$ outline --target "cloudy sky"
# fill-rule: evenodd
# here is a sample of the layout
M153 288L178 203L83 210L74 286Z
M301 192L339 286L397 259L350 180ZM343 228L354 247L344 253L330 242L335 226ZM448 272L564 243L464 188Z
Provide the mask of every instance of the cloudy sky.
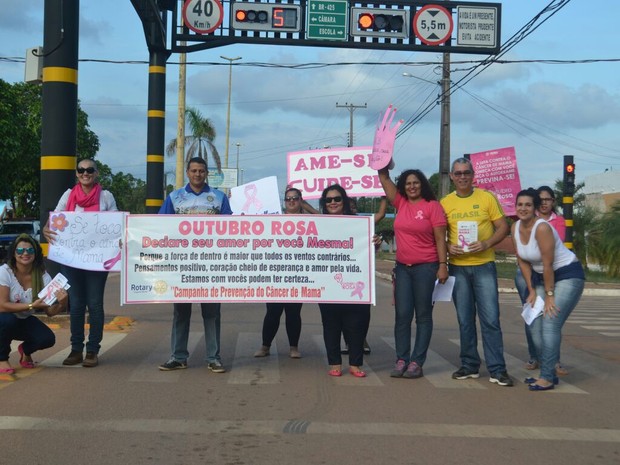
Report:
M286 183L286 152L315 148L346 146L349 128L349 111L336 104L368 105L354 112L354 145L371 145L376 120L389 103L397 106L399 116L408 121L438 97L441 59L440 53L340 49L261 45L236 45L189 53L187 103L213 120L217 131L216 145L224 159L229 64L219 56L242 57L233 67L229 167L236 166L237 142L244 182L276 174L281 187ZM577 181L609 169L620 171L620 63L608 60L618 58L620 2L605 0L572 0L502 57L505 63L494 63L451 96L451 157L514 145L523 187L552 183L561 176L563 155L575 155ZM113 169L146 178L146 152L148 56L141 24L129 0L80 1L79 98L102 145L98 158ZM25 50L43 43L43 0L0 0L0 78L12 83L23 80ZM440 106L436 108L410 129L399 136L395 149L396 172L409 168L421 168L428 176L438 171ZM502 2L502 45L551 2L508 0ZM167 69L167 141L176 136L178 73L178 55L171 55ZM457 81L485 55L451 54L452 82ZM315 69L293 69L287 66L309 63L336 64ZM174 159L166 159L166 172L174 170ZM97 63L89 60L108 60L116 63ZM405 72L421 79L402 77ZM267 67L256 64L285 65Z

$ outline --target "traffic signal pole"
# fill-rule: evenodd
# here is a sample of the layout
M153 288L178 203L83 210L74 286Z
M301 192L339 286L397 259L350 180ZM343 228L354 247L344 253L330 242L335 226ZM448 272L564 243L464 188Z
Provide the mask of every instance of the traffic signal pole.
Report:
M59 199L66 189L72 187L75 181L75 175L77 151L77 121L79 1L46 0L44 6L44 35L43 58L41 159L40 194L40 219L42 226L47 222L49 213L54 210ZM46 255L48 244L42 235L41 244Z
M573 210L575 187L575 170L574 157L570 155L564 156L563 183L563 195L562 204L566 227L565 246L572 250L573 248L573 231L574 227L573 218Z

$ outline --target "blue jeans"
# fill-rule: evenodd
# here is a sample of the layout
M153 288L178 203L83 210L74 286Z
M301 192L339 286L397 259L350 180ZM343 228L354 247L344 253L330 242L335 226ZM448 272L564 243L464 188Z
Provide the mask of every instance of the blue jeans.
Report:
M433 307L432 296L439 264L435 262L408 266L397 263L395 269L395 325L394 329L396 352L397 359L401 359L407 363L414 361L421 367L425 362L433 331L433 321L432 317ZM414 314L416 318L416 334L413 352L411 352L411 326Z
M556 317L552 317L544 315L535 319L530 327L534 343L540 356L541 368L540 377L551 382L555 375L555 367L558 362L560 357L561 331L564 324L570 314L578 303L583 292L585 280L577 278L556 281L555 286L555 304L558 309L559 313ZM536 286L537 295L544 299L545 295L544 286Z
M514 282L522 304L524 304L529 294L526 282L519 267L517 267L517 271L515 277ZM532 337L531 333L530 326L524 323L524 328L528 349L529 361L539 361L539 357L536 350Z
M503 338L499 318L499 305L496 268L494 261L485 264L473 266L462 266L450 265L450 274L456 277L453 293L453 298L459 323L461 348L460 355L462 366L470 370L478 371L481 361L477 348L476 313L479 318L484 352L488 372L492 375L497 375L506 371L503 349Z
M173 305L174 311L171 338L172 359L181 362L186 362L189 356L188 348L188 344L192 307L192 303L177 303ZM203 303L201 305L206 347L206 362L211 363L217 361L221 362L220 353L220 334L221 320L220 303Z
M13 340L19 340L23 341L23 350L26 355L30 355L36 351L52 347L55 343L55 336L51 329L36 317L30 316L24 319L17 318L13 313L0 313L0 361L8 361L10 352L10 345Z
M108 272L93 271L77 269L69 266L63 265L61 269L62 274L67 278L70 285L68 292L69 296L71 343L72 351L83 352L85 337L84 327L86 320L86 311L88 307L88 320L90 327L88 341L86 345L86 351L98 354L103 335L104 317L104 310L103 301Z

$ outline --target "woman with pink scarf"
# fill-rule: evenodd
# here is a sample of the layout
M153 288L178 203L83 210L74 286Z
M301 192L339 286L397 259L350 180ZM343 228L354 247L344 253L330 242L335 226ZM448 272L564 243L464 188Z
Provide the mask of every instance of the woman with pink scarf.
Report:
M103 335L104 316L103 298L108 272L77 269L63 264L60 271L68 280L71 286L69 290L70 323L71 335L71 352L63 362L63 365L76 365L81 363L83 367L94 367L98 365L98 355ZM109 191L103 190L97 181L98 173L96 162L90 159L84 159L79 162L76 170L76 174L78 182L72 189L68 189L61 197L54 211L118 211L115 200ZM56 234L46 225L43 232L49 243L53 243ZM86 346L84 328L88 307L90 329ZM84 347L86 347L86 356L84 357Z

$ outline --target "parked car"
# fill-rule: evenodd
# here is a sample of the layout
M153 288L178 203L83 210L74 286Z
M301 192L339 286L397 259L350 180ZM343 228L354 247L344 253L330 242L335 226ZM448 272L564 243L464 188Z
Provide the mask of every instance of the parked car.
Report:
M8 249L17 236L23 233L26 233L30 235L39 242L40 240L41 229L40 226L40 220L35 220L24 219L22 220L12 220L4 222L0 225L0 260L5 261L7 256Z

